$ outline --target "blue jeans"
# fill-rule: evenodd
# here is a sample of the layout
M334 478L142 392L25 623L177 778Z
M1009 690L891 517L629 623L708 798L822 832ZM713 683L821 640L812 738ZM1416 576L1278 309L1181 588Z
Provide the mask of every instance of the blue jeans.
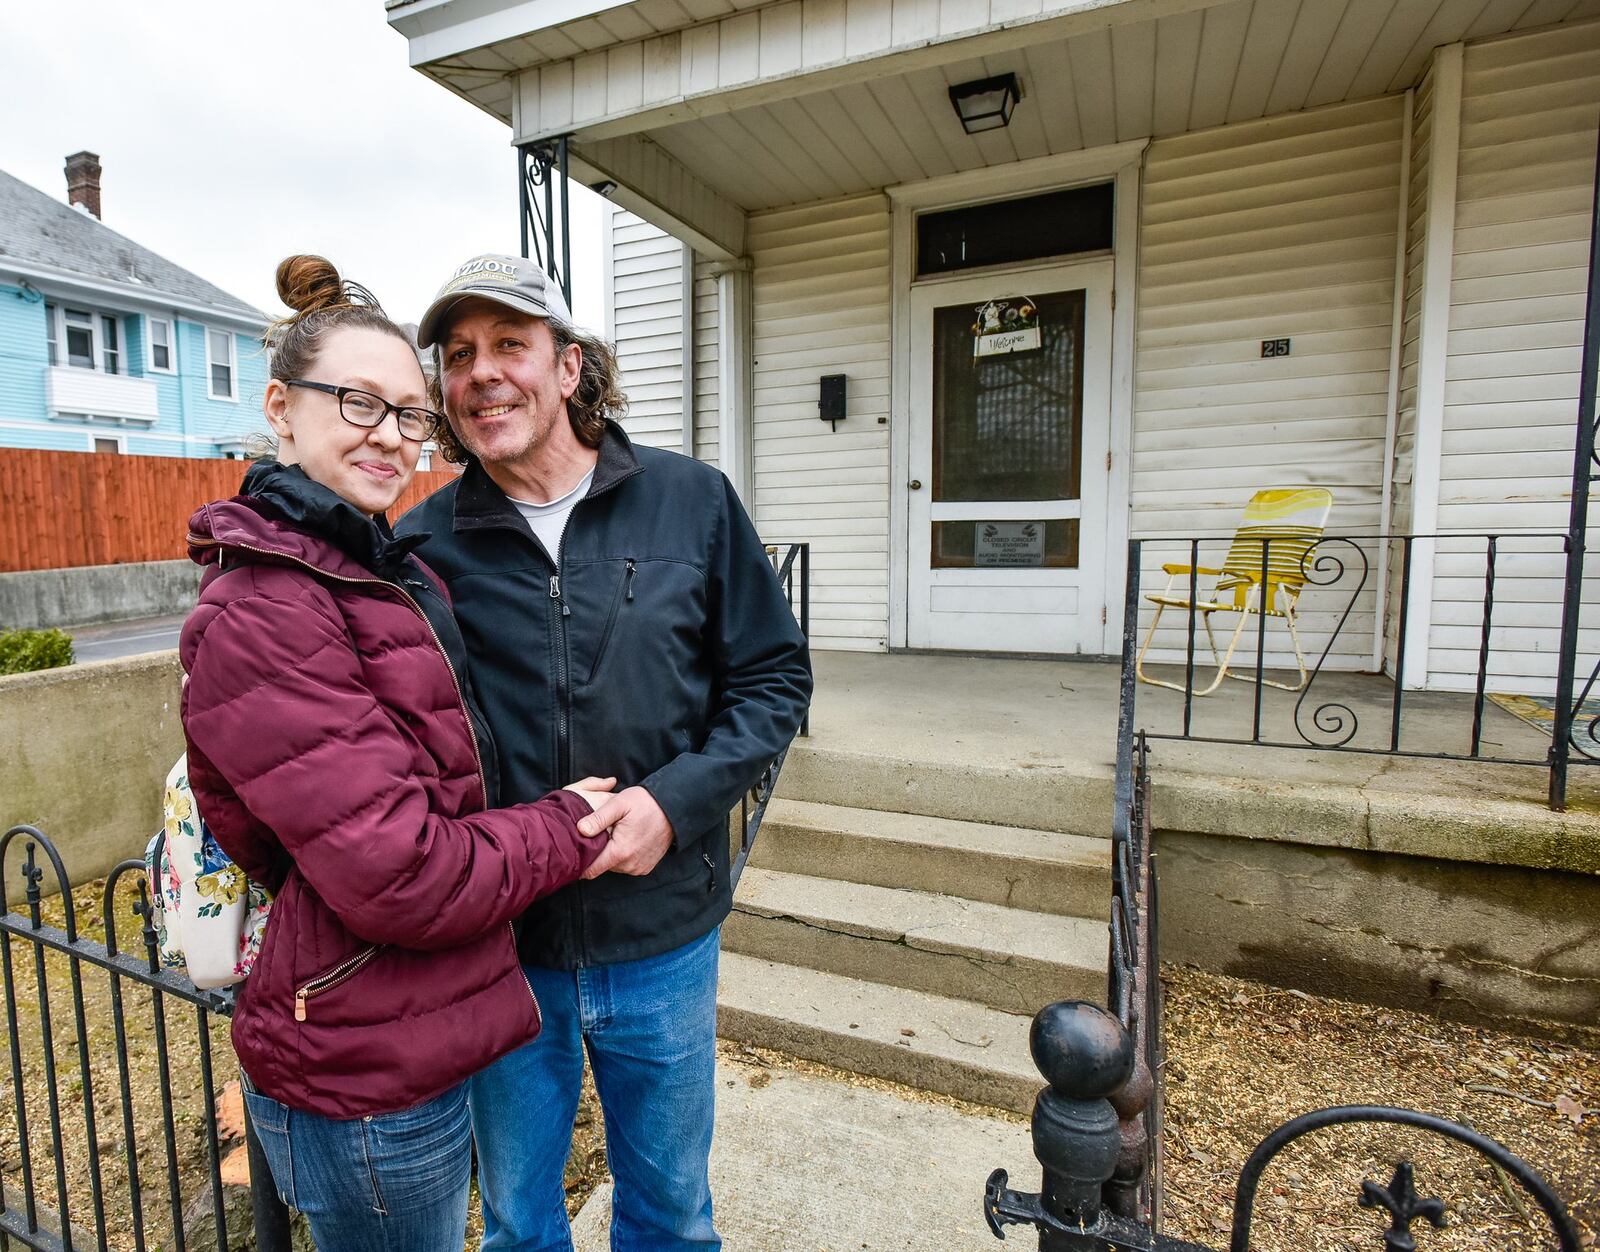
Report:
M659 957L568 971L524 967L543 1014L542 1036L469 1079L485 1231L483 1252L568 1252L572 1247L563 1184L587 1049L605 1119L607 1157L615 1182L610 1243L615 1252L721 1248L712 1220L708 1159L713 1134L716 1001L719 929Z
M465 1236L471 1161L470 1121L465 1083L410 1110L350 1120L335 1120L289 1107L245 1087L244 1098L281 1199L306 1215L317 1247L324 1252L461 1252Z

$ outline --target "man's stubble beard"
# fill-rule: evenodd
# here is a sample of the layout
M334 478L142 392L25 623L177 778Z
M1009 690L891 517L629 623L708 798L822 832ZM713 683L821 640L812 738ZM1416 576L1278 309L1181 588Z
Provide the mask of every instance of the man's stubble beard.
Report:
M559 410L546 419L534 421L523 442L512 451L493 456L486 455L485 447L473 436L470 422L464 424L465 430L451 417L452 428L463 448L482 464L489 465L518 465L537 458L538 453L549 445L560 421L568 420L564 402Z

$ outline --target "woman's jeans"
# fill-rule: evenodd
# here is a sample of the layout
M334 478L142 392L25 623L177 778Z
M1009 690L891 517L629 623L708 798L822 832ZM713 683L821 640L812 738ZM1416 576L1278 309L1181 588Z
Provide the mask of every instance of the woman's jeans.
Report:
M466 1084L460 1084L438 1097L409 1110L350 1120L336 1120L293 1109L252 1090L246 1082L244 1097L279 1194L287 1205L305 1214L320 1252L461 1252L464 1243L471 1162L471 1136Z

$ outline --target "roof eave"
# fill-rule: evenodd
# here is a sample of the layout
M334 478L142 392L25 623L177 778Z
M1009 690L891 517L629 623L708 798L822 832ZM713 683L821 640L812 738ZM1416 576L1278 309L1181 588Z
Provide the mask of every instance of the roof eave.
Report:
M272 321L269 316L257 310L243 310L210 304L148 286L114 282L65 269L0 255L0 273L13 273L24 278L41 280L56 288L98 296L112 296L160 311L169 310L186 313L206 322L220 322L259 334Z

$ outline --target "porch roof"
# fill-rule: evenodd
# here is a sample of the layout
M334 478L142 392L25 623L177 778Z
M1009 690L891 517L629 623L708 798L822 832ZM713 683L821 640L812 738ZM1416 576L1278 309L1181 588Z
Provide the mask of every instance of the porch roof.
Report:
M416 67L512 126L518 143L570 133L577 176L615 181L625 191L620 202L671 230L680 218L709 234L713 252L737 252L738 238L718 239L716 217L847 196L932 177L1147 137L1161 137L1398 91L1415 86L1436 46L1600 16L1600 0L993 0L779 0L642 0L601 9L600 0L478 0L458 21L430 0L391 3L390 21L410 37ZM1025 94L1009 127L970 137L963 132L946 97L950 85L1007 71L1017 73Z

